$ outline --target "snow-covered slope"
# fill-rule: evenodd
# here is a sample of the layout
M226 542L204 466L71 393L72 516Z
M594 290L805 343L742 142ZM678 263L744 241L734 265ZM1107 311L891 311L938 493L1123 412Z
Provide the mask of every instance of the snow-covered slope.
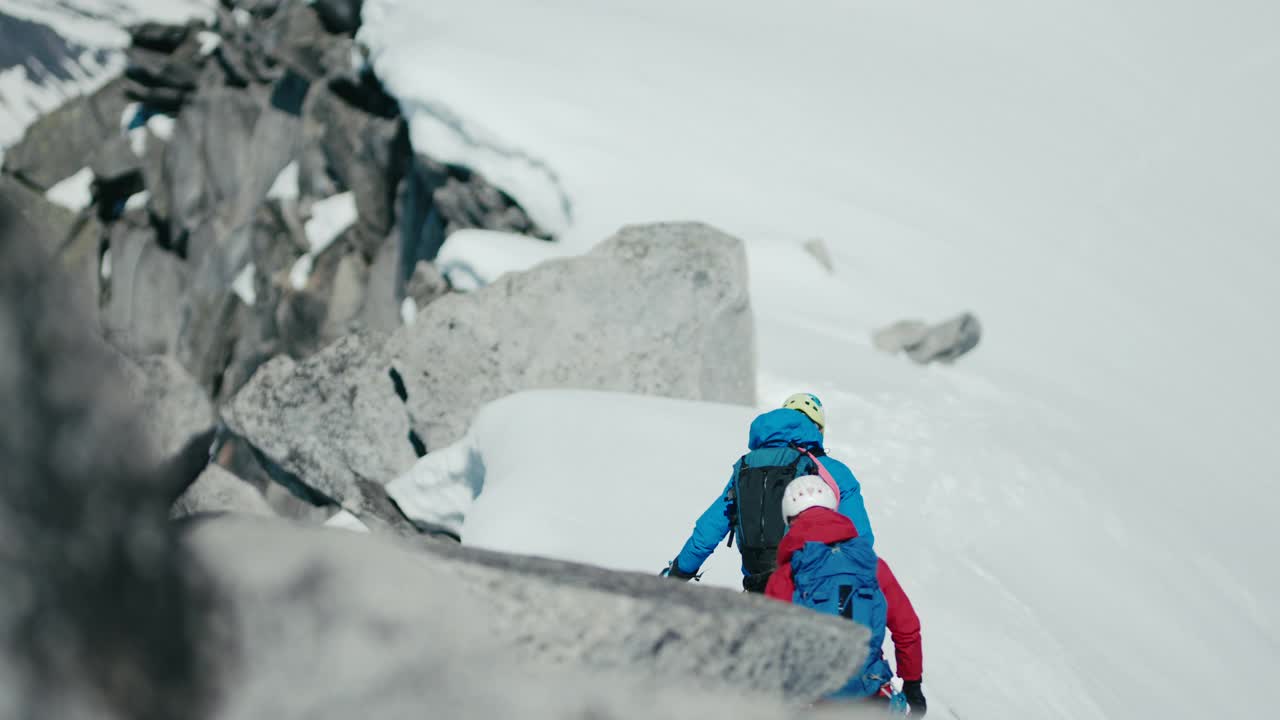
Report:
M763 406L802 388L822 394L832 416L830 443L863 480L879 544L925 612L928 684L965 717L1186 717L1243 712L1257 703L1248 692L1217 692L1220 677L1234 678L1241 688L1264 687L1280 655L1280 566L1270 557L1280 455L1273 360L1280 338L1268 315L1280 304L1280 207L1270 197L1280 180L1280 101L1267 89L1280 80L1280 58L1272 40L1280 5L1234 0L1209 6L1151 0L939 3L906 0L815 2L793 7L761 2L625 2L476 0L425 3L369 0L362 37L373 47L375 68L411 113L415 146L441 159L469 164L498 183L571 246L585 247L631 221L700 218L748 241L758 322ZM936 320L965 308L977 312L988 334L977 351L954 367L916 368L870 349L868 332L907 315ZM837 271L828 275L798 245L812 236L827 239ZM633 537L658 568L683 537ZM596 548L594 530L574 527L573 547Z
M192 17L210 17L216 0L40 0L0 0L0 151L20 138L27 125L39 116L78 94L93 90L124 66L123 56L119 51L128 45L129 38L125 28L130 24L147 21L181 22Z

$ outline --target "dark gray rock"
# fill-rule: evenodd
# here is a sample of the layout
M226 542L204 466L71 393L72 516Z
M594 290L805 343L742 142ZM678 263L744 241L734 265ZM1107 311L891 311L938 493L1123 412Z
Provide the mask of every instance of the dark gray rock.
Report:
M141 162L141 169L143 177L143 184L149 193L147 209L164 235L160 239L162 245L169 246L169 221L171 202L171 188L164 180L164 159L167 152L168 142L147 127L145 149Z
M350 53L350 40L334 37L327 33L317 13L305 3L294 2L286 5L263 26L260 34L263 52L269 53L281 63L300 76L311 82L321 81L327 74L350 63L335 64L334 51Z
M315 0L312 6L327 30L332 33L341 34L353 34L360 26L363 0Z
M186 41L193 31L200 29L199 24L183 25L150 22L146 22L128 28L130 34L132 46L166 54L174 52Z
M107 339L128 356L135 358L173 353L184 324L183 300L190 285L189 268L177 257L161 248L156 241L154 230L145 216L132 214L111 225L108 239L111 268L101 314L103 331Z
M128 102L124 94L124 80L116 79L92 94L75 98L33 123L19 142L6 150L3 170L42 192L88 165L88 160L105 141L121 133L121 119Z
M631 225L584 256L548 261L524 273L510 273L475 293L447 295L424 308L413 325L400 329L385 349L404 379L415 426L429 449L457 441L481 404L519 390L556 387L607 390L751 405L755 402L755 346L745 256L741 242L704 224Z
M399 242L389 241L383 244L369 269L366 291L359 321L362 327L367 331L389 335L397 330L402 323L400 306L403 295L403 284L401 280L399 268Z
M981 326L976 316L970 313L964 313L932 327L919 320L901 321L876 332L872 338L876 347L887 352L904 352L919 365L934 362L951 362L975 348L979 343L981 335Z
M37 81L49 76L59 80L68 80L72 77L67 67L68 61L77 57L86 50L76 43L68 42L54 29L47 25L0 12L0 71L22 65L29 77Z
M145 186L142 160L134 152L126 135L118 135L106 141L94 154L89 164L94 174L93 191L94 199L105 216L109 217L114 214L115 210L132 195L143 190Z
M150 87L170 88L188 92L196 90L205 58L199 52L198 44L193 37L180 48L172 52L160 52L136 46L128 49L126 53L128 61L125 72L127 78L143 86Z
M418 261L435 259L447 236L460 229L477 228L517 233L550 240L552 236L536 225L515 201L492 185L482 176L466 169L442 164L419 154L413 160L398 197L402 271L406 280Z
M213 637L215 596L182 546L174 542L167 514L171 490L193 480L149 465L148 439L139 426L118 359L97 337L88 318L77 313L67 291L67 280L38 241L39 229L0 227L0 387L0 405L22 421L0 423L0 464L5 470L0 487L0 525L5 531L5 552L0 553L0 587L6 588L0 607L0 718L208 718L219 673L212 658L223 656L224 648ZM0 196L0 214L9 203Z
M231 231L245 224L252 218L278 174L297 154L299 119L270 107L264 95L223 88L200 94L189 103L178 117L172 141L164 160L163 181L171 187L170 234L176 247L198 265L205 253L214 251ZM212 246L193 244L192 239L198 229L205 225L209 226L203 240ZM238 272L244 258L230 258L236 262L221 262L231 271ZM220 277L217 284L225 286L232 278Z
M396 197L411 154L406 123L401 117L383 118L351 104L328 85L313 87L305 110L308 138L314 138L324 152L327 168L335 175L341 187L354 192L359 215L357 223L357 245L370 263L394 226Z
M397 395L389 364L375 345L360 335L351 335L301 363L281 356L263 365L223 412L227 426L293 479L348 510L375 529L409 525L392 506L382 486L412 464L418 458L409 439L410 431L407 411Z
M149 86L131 79L125 79L123 86L123 93L129 101L138 102L158 111L169 113L177 113L191 96L191 91L183 89L159 86Z
M290 216L293 211L292 203L269 200L260 207L254 219L250 234L254 305L242 309L230 358L224 371L218 393L219 400L229 399L247 383L259 366L282 352L301 358L310 353L290 345L279 325L279 310L286 296L294 291L288 286L288 273L301 253L301 230ZM312 352L318 345L319 323L306 345Z

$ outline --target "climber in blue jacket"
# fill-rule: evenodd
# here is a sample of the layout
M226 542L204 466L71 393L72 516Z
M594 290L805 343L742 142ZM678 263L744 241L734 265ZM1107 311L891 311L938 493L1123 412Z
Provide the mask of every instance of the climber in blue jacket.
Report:
M692 534L676 557L662 574L681 580L692 579L719 543L729 537L729 545L736 540L743 559L744 590L761 593L775 565L777 548L786 529L785 519L781 515L782 492L791 479L808 474L818 475L838 492L839 502L838 511L852 521L860 536L873 544L874 538L858 480L846 465L826 455L823 446L825 414L817 397L808 393L800 393L787 399L782 408L761 414L751 424L748 443L749 452L736 462L726 488L696 521Z

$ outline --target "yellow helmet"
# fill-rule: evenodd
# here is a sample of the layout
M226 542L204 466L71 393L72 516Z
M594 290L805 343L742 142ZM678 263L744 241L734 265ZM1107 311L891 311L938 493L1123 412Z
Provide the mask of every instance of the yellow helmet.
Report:
M825 414L821 402L815 395L808 393L797 393L787 398L782 407L786 409L793 409L802 412L816 424L820 432L825 432Z

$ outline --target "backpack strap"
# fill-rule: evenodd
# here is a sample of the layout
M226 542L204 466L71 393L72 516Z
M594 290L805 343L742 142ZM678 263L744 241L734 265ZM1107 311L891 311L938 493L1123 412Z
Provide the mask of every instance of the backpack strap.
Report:
M816 473L832 490L838 503L841 497L840 489L838 485L830 474L815 455L807 449L802 447L794 446L801 453L809 458L816 467Z
M727 542L725 547L732 547L735 534L738 522L736 515L737 485L737 480L742 470L750 466L747 464L746 454L740 458L734 478L726 495L727 509L730 516L730 529Z

